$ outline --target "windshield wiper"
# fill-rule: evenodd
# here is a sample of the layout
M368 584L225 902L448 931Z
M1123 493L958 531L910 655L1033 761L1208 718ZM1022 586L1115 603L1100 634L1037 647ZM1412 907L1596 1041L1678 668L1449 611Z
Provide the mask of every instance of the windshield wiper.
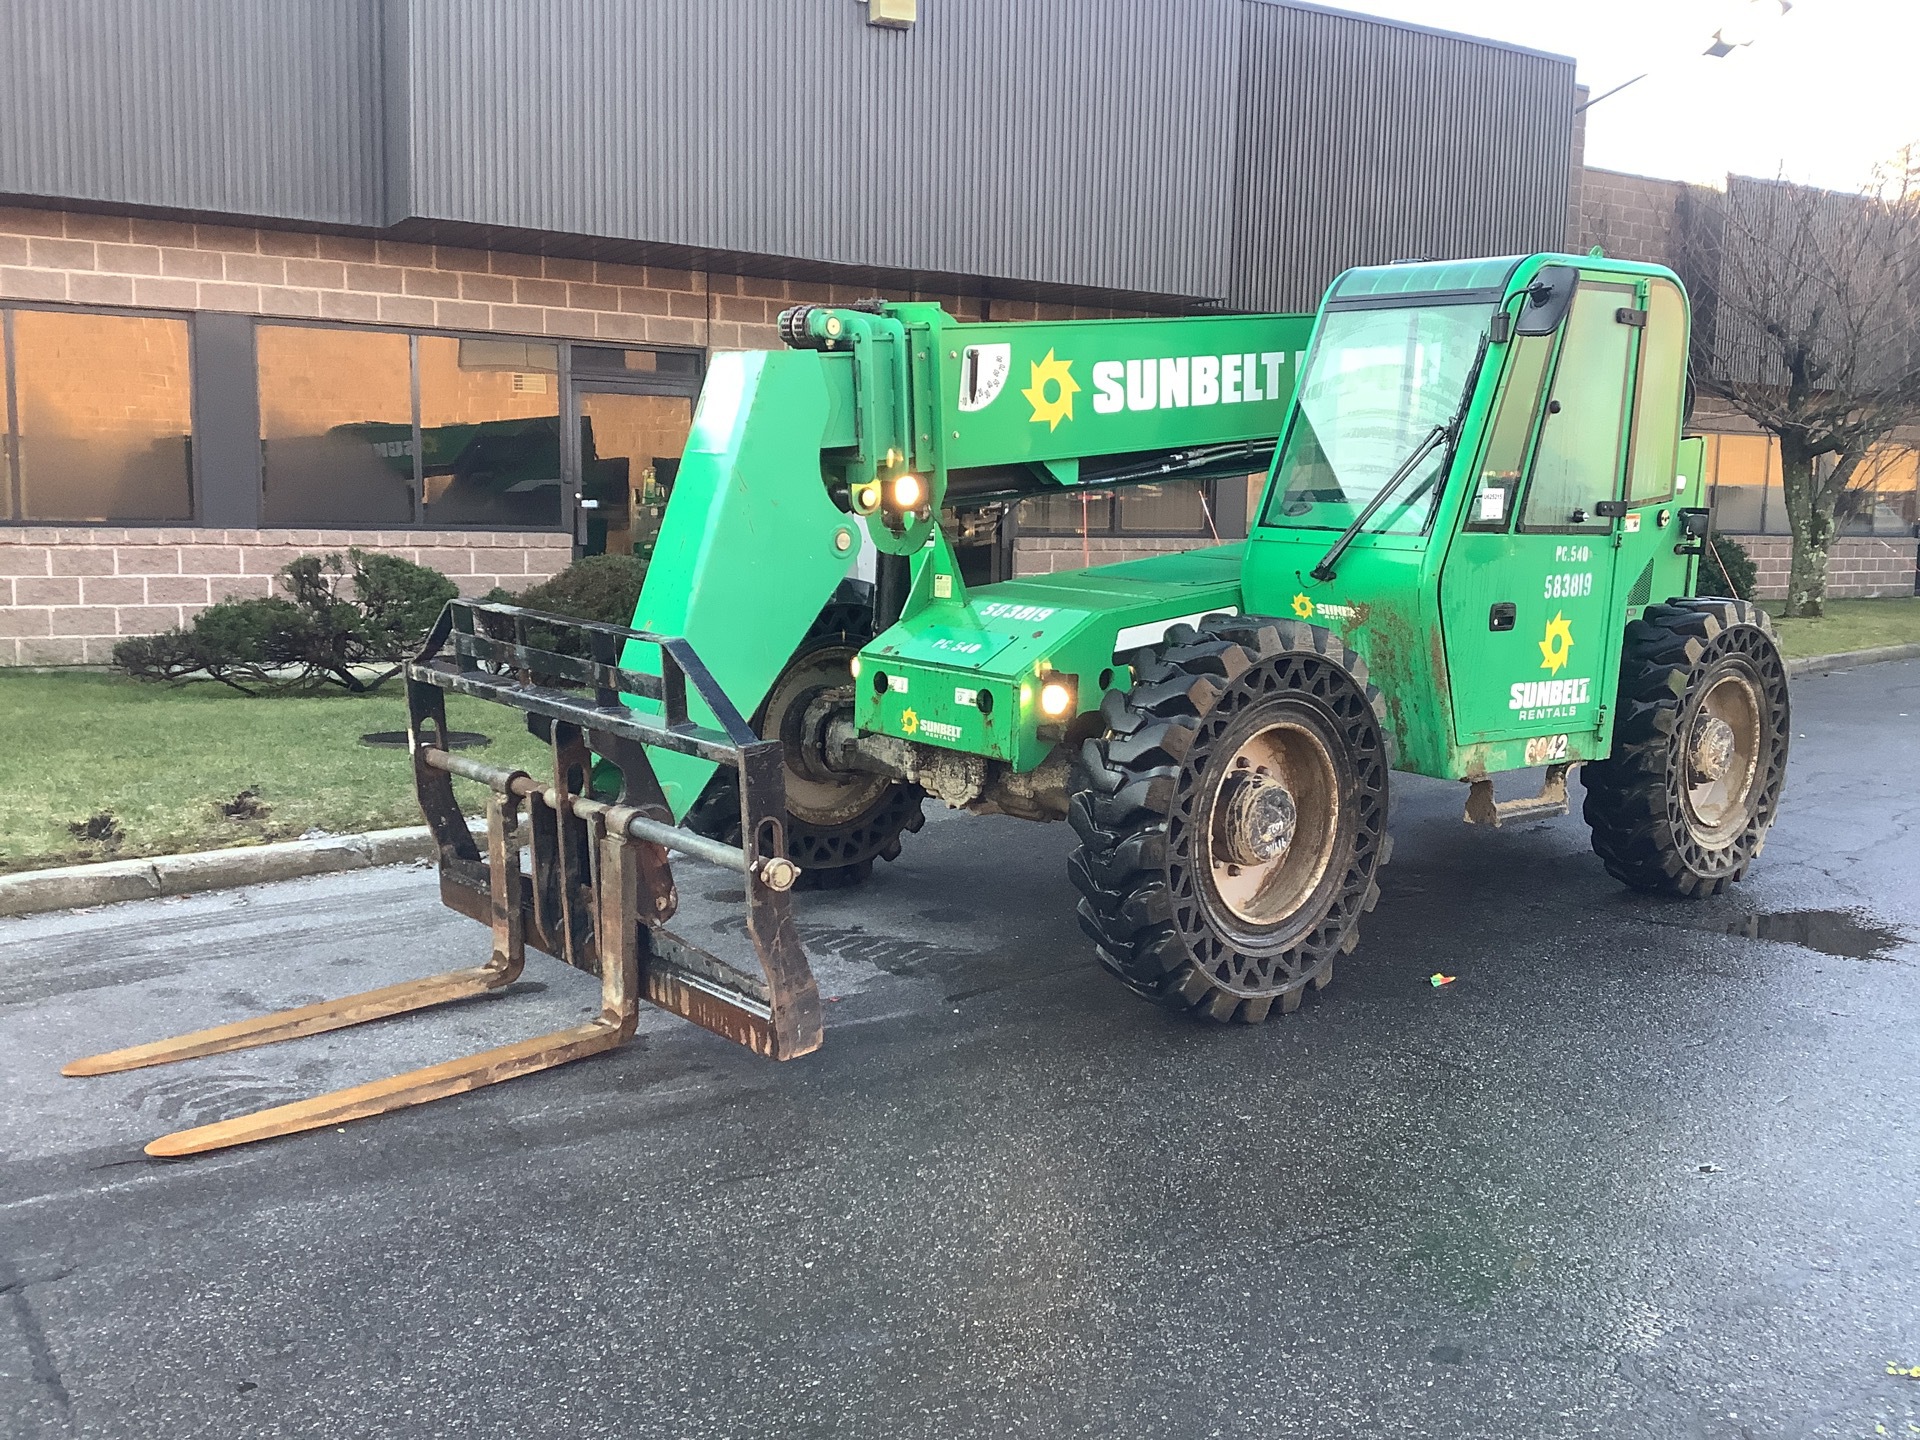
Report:
M1360 512L1309 573L1315 581L1328 582L1335 578L1337 564L1353 541L1384 503L1443 438L1448 442L1448 455L1463 423L1488 351L1491 333L1483 332L1463 389L1460 403L1450 421L1434 426ZM1444 462L1439 473L1425 488L1431 489L1448 467Z
M1416 446L1390 478L1373 496L1310 572L1315 581L1327 582L1335 578L1337 564L1358 534L1399 486L1451 431L1447 424L1436 424Z

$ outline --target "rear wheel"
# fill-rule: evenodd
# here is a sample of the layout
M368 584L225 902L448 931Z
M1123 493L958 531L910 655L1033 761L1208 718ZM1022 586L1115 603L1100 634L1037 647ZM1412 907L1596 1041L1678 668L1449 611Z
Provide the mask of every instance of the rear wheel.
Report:
M753 718L758 734L783 742L787 812L786 853L802 870L798 888L839 888L869 878L875 860L893 861L901 852L901 836L922 828L924 792L917 786L866 773L835 770L824 763L825 728L835 713L853 704L849 663L872 634L870 606L846 594L827 604ZM686 819L690 829L737 844L740 835L738 778L730 768L718 771Z
M1357 944L1359 917L1378 900L1377 871L1387 858L1387 754L1383 703L1359 658L1325 629L1283 621L1216 616L1198 628L1175 626L1129 692L1110 693L1102 707L1108 733L1086 742L1068 816L1081 841L1068 870L1082 897L1078 914L1104 965L1136 989L1212 1019L1254 1022L1297 1008L1307 990L1330 983L1334 959Z
M1711 896L1743 877L1763 846L1778 807L1788 755L1790 716L1785 669L1768 617L1759 608L1737 600L1699 599L1654 606L1628 626L1624 647L1613 755L1581 767L1593 847L1613 877L1636 889L1690 896Z

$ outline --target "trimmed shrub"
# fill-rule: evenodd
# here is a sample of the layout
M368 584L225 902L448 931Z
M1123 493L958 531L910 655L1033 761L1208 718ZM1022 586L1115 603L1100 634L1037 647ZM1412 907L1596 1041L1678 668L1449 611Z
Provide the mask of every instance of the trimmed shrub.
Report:
M354 692L375 691L399 672L400 664L417 650L427 629L458 589L445 575L396 557L355 550L346 554L303 555L282 568L278 579L287 596L222 601L197 614L190 627L123 641L114 648L114 665L136 679L177 682L202 676L247 693L301 693L332 683Z
M1711 592L1711 588L1724 583L1731 598L1749 601L1753 599L1757 581L1756 567L1745 548L1732 538L1715 533L1711 538L1709 553L1702 558L1701 583Z
M483 598L489 602L509 604L571 618L629 627L646 573L646 561L633 555L601 554L581 558L556 575L516 595L497 588ZM587 651L575 633L553 631L543 626L529 625L525 633L529 644L561 654L584 655ZM484 626L501 639L511 638L512 626L502 623Z
M592 621L623 626L631 625L646 572L646 561L631 555L602 554L581 558L550 579L530 587L509 602L525 608Z

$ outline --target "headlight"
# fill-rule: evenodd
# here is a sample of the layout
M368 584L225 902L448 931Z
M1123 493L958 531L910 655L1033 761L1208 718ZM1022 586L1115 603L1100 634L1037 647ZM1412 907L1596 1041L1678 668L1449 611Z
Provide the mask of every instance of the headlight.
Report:
M906 473L898 476L892 481L892 495L894 507L903 512L909 512L918 509L925 497L925 486L917 475Z
M1074 686L1069 678L1055 675L1044 678L1040 694L1040 707L1044 715L1052 719L1059 719L1069 714L1074 706Z

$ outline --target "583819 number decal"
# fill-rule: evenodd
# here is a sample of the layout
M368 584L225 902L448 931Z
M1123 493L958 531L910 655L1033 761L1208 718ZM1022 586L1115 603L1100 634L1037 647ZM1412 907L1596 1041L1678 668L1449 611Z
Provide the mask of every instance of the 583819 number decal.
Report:
M1525 763L1529 766L1553 764L1566 759L1569 746L1569 736L1564 734L1527 739L1525 743Z
M1562 572L1545 577L1544 598L1551 599L1584 597L1592 594L1594 579L1592 572Z

